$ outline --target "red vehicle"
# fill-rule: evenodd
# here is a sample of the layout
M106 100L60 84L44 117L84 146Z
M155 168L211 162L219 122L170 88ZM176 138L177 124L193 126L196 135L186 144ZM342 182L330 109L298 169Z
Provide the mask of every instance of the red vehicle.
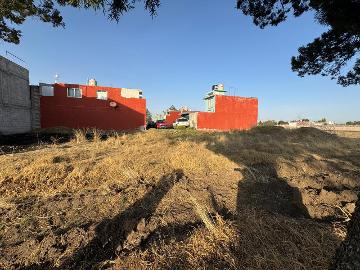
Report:
M156 128L159 129L165 129L172 128L172 125L165 122L165 120L159 120L157 121L156 122Z

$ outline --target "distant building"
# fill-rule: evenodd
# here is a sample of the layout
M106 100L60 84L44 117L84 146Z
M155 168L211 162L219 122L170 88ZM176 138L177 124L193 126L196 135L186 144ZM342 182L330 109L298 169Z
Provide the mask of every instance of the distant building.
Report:
M89 85L71 84L58 83L52 84L40 84L41 100L41 128L60 127L60 126L72 128L96 128L104 130L129 130L133 129L144 128L146 119L146 100L142 98L142 91L138 89L117 88L102 86L97 86L95 79Z
M220 84L221 85L214 85L211 92L207 93L204 99L205 100L206 112L193 112L183 113L182 116L188 118L190 123L190 127L206 130L219 130L224 131L249 129L257 125L258 117L258 99L254 98L231 96L226 96L225 93L224 86Z
M177 109L173 106L168 109L164 119L166 123L171 124L173 124L177 119L181 117L182 113L184 113L190 111L190 109L186 106L184 106L179 109Z
M224 86L225 85L220 84L212 86L212 91L208 92L204 98L205 104L205 112L193 111L187 108L187 110L168 110L164 120L168 123L174 123L179 118L185 118L189 120L190 127L198 129L209 130L219 130L223 131L234 130L240 130L249 129L257 125L258 113L258 98L251 98L232 96L226 96Z
M166 115L165 114L165 119L164 119L167 124L173 124L177 119L181 117L181 112L177 110L173 111L168 111Z

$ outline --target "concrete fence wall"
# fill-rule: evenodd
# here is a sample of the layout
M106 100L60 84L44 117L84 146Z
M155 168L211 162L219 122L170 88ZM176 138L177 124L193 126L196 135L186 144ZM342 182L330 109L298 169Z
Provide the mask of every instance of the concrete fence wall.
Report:
M0 57L0 134L13 134L30 132L32 128L32 105L31 94L29 84L29 71L26 69L16 64L1 56ZM39 106L35 101L33 106ZM39 111L39 107L34 107L34 109ZM33 95L36 95L35 91ZM35 124L36 120L33 121Z
M40 87L38 86L32 86L34 85L30 86L31 107L31 126L32 130L40 129L41 127L40 105Z

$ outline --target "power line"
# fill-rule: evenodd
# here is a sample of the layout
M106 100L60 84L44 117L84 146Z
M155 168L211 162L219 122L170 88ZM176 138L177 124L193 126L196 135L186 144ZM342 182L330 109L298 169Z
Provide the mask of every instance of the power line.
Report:
M6 55L10 55L19 60L26 64L26 62L20 58L10 52L6 50Z

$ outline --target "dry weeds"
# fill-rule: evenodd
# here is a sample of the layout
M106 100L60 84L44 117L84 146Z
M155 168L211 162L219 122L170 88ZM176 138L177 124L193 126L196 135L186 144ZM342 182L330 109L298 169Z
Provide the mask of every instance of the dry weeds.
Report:
M125 134L115 133L103 141L100 130L76 131L71 143L46 145L37 151L0 155L0 253L4 254L0 260L0 268L15 269L27 266L45 268L116 268L159 269L326 269L336 248L345 235L342 223L345 219L343 212L349 213L360 186L360 139L342 138L313 129L285 130L278 128L259 128L246 132L210 133L188 130L152 130L141 133ZM113 233L124 234L119 247L106 248L108 253L100 257L81 254L87 245L101 245L108 247L114 237ZM159 188L166 175L172 175L176 172L184 177L165 188ZM122 213L131 213L132 219L124 223ZM144 211L143 198L152 210ZM92 133L92 139L86 138L88 132ZM316 219L328 220L320 224ZM109 226L115 230L103 229Z

